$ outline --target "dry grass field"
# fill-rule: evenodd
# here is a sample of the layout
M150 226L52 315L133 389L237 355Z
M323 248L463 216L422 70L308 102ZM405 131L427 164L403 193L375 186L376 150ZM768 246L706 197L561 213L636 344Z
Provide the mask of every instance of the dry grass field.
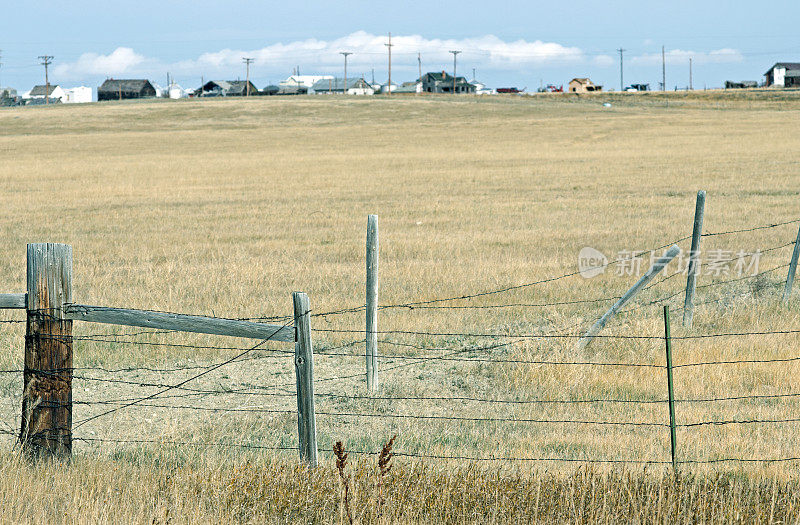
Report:
M29 466L14 458L21 399L21 373L0 373L0 428L6 435L0 464L4 520L39 522L336 522L341 520L331 446L339 439L353 452L373 453L394 434L398 435L384 514L375 507L374 456L353 454L355 494L363 521L552 522L636 519L643 521L797 521L796 462L726 461L800 457L800 344L795 333L676 339L674 364L752 360L783 360L676 368L677 421L680 426L677 435L682 476L676 485L671 479L664 354L662 304L672 306L674 336L799 330L799 299L782 306L779 295L799 223L703 238L703 250L760 251L758 275L701 275L693 330L680 327L684 280L675 264L602 333L653 338L603 338L578 352L575 339L637 279L610 269L596 278L570 277L522 286L577 271L578 252L588 245L614 259L621 250L648 250L691 235L696 190L707 190L705 232L727 232L800 219L800 163L797 159L800 94L775 92L707 93L585 97L257 98L246 100L196 100L27 108L0 111L0 292L24 292L26 242L64 242L74 246L74 296L81 303L243 318L291 316L291 291L308 292L314 315L364 304L364 241L367 213L380 215L380 304L395 305L515 287L507 292L379 312L381 391L368 397L364 382L363 311L313 317L318 432L323 466L313 475L303 474L294 449L297 436L291 344L267 343L237 361L159 397L84 423L86 419L179 382L257 342L75 323L75 457L71 465ZM25 325L0 323L0 371L21 369ZM659 367L573 365L563 362L626 363ZM19 311L0 311L0 320L24 319Z

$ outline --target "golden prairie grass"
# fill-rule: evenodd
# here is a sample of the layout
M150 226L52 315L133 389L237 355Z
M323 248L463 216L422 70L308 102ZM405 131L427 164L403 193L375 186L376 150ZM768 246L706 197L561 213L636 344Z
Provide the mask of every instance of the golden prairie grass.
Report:
M237 317L289 316L291 290L307 291L316 313L364 303L364 238L367 213L381 216L381 304L421 301L515 286L575 271L579 249L591 245L612 258L620 250L644 250L690 235L696 190L708 190L705 231L719 232L796 219L800 178L792 155L799 141L790 131L800 112L800 98L792 93L604 95L591 97L330 99L318 98L192 101L30 108L0 112L0 179L2 186L0 292L24 291L25 242L53 241L73 244L75 298L82 303ZM664 364L663 340L602 339L578 353L573 338L531 339L384 334L381 344L381 397L426 399L363 399L363 312L314 318L312 328L353 332L315 332L318 430L325 469L333 467L329 449L342 438L355 450L374 451L396 432L398 452L449 456L668 461L669 433L663 426L517 422L498 419L610 421L665 424L668 420L665 403L584 403L596 399L661 401L667 396L664 369L544 365L518 361L595 361ZM157 463L159 444L114 443L118 440L173 441L182 458L210 463L185 475L220 472L243 456L289 462L295 453L207 448L204 443L296 447L294 373L290 355L261 350L190 385L213 394L180 390L77 427L76 440L79 461L64 476L95 476L110 465L144 476L168 476L175 468ZM777 396L800 392L797 361L684 367L675 371L678 424L732 420L789 421L678 428L679 460L796 457L798 398L768 397L712 402L703 399L740 396ZM611 304L574 302L619 296L635 278L610 271L589 281L577 276L446 305L567 304L476 309L382 309L378 329L463 334L581 333ZM197 369L168 372L160 369L205 365L230 357L234 351L161 346L167 343L245 348L253 342L194 335L157 334L75 342L75 422L193 376ZM782 307L779 292L791 245L763 255L760 278L714 285L735 275L701 276L694 330L682 330L679 311L673 317L673 335L799 329L796 299ZM676 340L674 364L751 359L792 359L800 349L793 334ZM608 326L606 334L663 335L660 305L649 303L680 291L683 278L677 275L644 292L631 308ZM703 249L762 250L793 242L798 224L704 239ZM1 376L0 426L12 434L19 425L21 385L18 373ZM794 463L687 465L690 472L729 472L790 478ZM0 324L0 370L21 368L23 328ZM523 475L539 476L536 465L570 476L574 464L516 462ZM138 332L134 329L75 324L76 336ZM481 403L466 398L521 401L546 400L577 403ZM413 361L408 356L439 356L455 352L453 360ZM648 468L658 480L667 471L656 463ZM681 293L668 302L675 310L683 304ZM291 346L270 343L267 348L291 352ZM149 367L157 370L103 371L127 367ZM19 313L5 312L2 319L20 319ZM596 476L614 476L603 466ZM456 416L471 420L423 419Z
M604 472L582 467L569 474L452 465L440 466L416 462L398 462L383 482L385 501L379 505L377 465L373 457L351 465L351 503L354 523L712 523L797 523L800 503L797 481L777 477L716 474L709 476L658 474L620 470ZM0 490L4 498L3 523L348 523L340 511L341 495L336 467L330 464L311 470L300 463L263 459L252 462L223 463L200 457L191 467L166 454L163 467L83 457L69 465L45 463L34 466L6 457L0 463Z

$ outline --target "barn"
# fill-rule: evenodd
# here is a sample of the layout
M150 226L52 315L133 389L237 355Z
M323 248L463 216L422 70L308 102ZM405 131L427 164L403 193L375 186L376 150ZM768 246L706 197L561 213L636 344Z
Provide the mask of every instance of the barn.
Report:
M765 85L769 87L796 87L800 86L800 63L784 62L779 62L770 68L764 75L766 79Z
M150 81L142 79L107 79L98 89L97 101L147 98L151 98L156 97L156 90Z

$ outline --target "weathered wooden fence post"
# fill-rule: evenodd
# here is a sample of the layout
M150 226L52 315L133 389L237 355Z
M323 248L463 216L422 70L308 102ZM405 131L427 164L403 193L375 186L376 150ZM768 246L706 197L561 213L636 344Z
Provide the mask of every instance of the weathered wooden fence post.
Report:
M793 283L795 277L798 260L798 256L800 256L800 229L799 227L791 258L786 282L782 300L783 302L787 302L790 296Z
M72 249L70 245L47 243L27 244L27 322L23 379L24 383L20 439L23 449L35 456L70 456L72 443L72 321L66 319L64 306L72 301Z
M317 447L314 399L313 370L313 352L309 316L309 302L307 294L300 292L293 292L294 322L296 334L295 355L296 386L298 410L298 428L300 457L312 467L317 466L318 451Z
M678 245L672 245L665 254L658 258L647 272L584 334L577 344L578 349L582 349L586 347L613 316L639 292L657 275L659 274L680 251Z
M376 391L378 387L377 346L377 326L378 292L379 245L378 222L378 215L368 215L366 254L366 367L367 387L370 392Z
M676 440L676 431L673 382L673 375L672 354L670 329L669 308L668 304L663 307L664 315L665 337L668 396L670 428L671 458L674 472L677 472L677 468L676 449L677 445Z
M705 190L700 190L697 194L695 215L688 273L685 297L683 321L684 326L689 328L692 326L694 306L693 302L696 285L697 275L699 271L698 265L700 248L700 242L702 234L705 198L706 194Z

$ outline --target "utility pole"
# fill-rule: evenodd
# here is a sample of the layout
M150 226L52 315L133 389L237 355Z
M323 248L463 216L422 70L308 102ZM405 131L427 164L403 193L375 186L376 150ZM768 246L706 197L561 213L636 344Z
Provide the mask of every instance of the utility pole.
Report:
M51 64L54 56L39 56L41 63L45 68L46 83L45 86L45 103L49 105L49 80L48 69L50 64Z
M250 90L249 73L250 65L254 60L254 58L244 58L242 59L246 66L246 96L250 97Z
M343 95L347 95L347 57L353 53L351 52L340 52L340 54L344 56L344 78Z
M2 51L0 48L0 68L2 68ZM2 89L2 83L0 80L0 89ZM2 92L0 92L0 96L2 96Z
M620 58L620 91L624 91L623 69L623 54L625 50L624 49L620 47L617 51L619 52Z
M662 90L666 92L666 86L665 67L665 48L662 44Z
M693 90L692 70L692 58L689 58L689 91Z
M418 57L419 81L420 83L422 80L422 75L421 58L421 54L422 53L418 52Z
M461 51L457 50L448 51L453 54L454 58L454 62L453 83L453 94L457 93L456 92L456 63L457 55L461 53Z
M388 47L388 79L387 90L389 95L391 95L392 88L391 77L391 48L394 46L391 42L391 33L389 33L389 39L388 43L383 44Z

